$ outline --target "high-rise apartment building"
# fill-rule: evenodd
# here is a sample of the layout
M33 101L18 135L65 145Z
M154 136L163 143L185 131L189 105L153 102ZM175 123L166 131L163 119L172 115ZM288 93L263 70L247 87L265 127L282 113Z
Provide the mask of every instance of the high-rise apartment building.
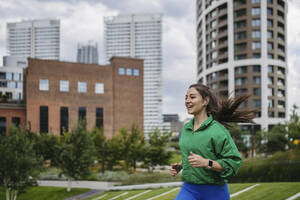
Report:
M96 42L94 43L91 41L90 41L86 44L78 44L77 53L77 62L81 63L94 64L98 64L98 47Z
M60 56L60 21L52 19L46 19L44 20L29 20L18 22L11 23L7 23L7 46L8 54L14 56L28 57L35 58L46 59L59 60Z
M287 33L286 25L287 15L287 0L197 0L197 64L198 73L197 80L207 85L218 93L225 96L236 95L246 93L251 94L250 99L241 106L247 108L259 108L261 111L256 113L255 121L260 127L256 128L269 128L278 123L284 121L287 116Z
M133 14L129 15L121 15L113 17L104 17L105 29L104 37L105 43L105 51L106 61L109 60L111 56L124 56L140 58L144 59L144 132L148 133L155 128L161 129L162 125L162 14Z

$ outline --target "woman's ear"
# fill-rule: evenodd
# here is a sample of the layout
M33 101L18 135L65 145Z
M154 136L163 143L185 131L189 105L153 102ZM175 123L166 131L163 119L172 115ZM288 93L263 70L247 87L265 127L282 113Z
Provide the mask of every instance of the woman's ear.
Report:
M207 96L206 98L205 96L204 102L207 106L208 105L210 100L211 99Z

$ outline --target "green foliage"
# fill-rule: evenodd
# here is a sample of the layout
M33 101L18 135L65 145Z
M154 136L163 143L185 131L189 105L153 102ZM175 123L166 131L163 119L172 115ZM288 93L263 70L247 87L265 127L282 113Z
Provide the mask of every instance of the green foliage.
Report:
M166 147L168 142L168 135L164 135L159 132L159 130L155 130L154 132L149 134L149 138L148 143L146 146L145 153L146 151L146 155L144 158L144 162L148 167L148 169L153 169L155 165L168 165L169 163L169 159L172 157L171 152L166 151Z
M266 141L267 139L266 148L266 152L269 153L274 153L278 151L285 151L288 144L288 139L286 136L287 132L286 130L286 126L279 124L280 125L275 125L270 131L266 133Z
M58 143L59 139L58 136L56 136L52 134L42 134L36 138L36 143L35 148L37 155L42 156L44 161L49 160L51 160L51 164L52 166L56 166L57 164L57 159ZM36 133L35 135L37 135Z
M104 173L105 169L105 165L106 153L107 143L105 135L104 137L104 133L103 129L95 128L91 131L92 140L94 144L96 153L96 156L99 162L100 160L102 165L101 164L102 173Z
M292 151L290 152L278 152L271 156L267 158L255 158L249 159L244 161L236 177L232 178L231 182L263 182L286 181L300 181L300 175L299 171L300 165L300 151Z
M90 136L86 129L86 125L84 121L80 121L77 127L72 130L71 134L67 133L62 137L58 148L57 163L63 174L68 177L69 182L72 178L76 180L89 174L89 167L93 164L94 158L94 146Z
M297 112L297 111L299 108L295 105L293 105L292 114L290 115L290 119L286 124L288 131L288 135L291 142L296 142L294 141L298 140L298 144L289 144L293 147L300 148L300 118Z
M247 135L251 134L247 132L241 130L241 126L237 125L236 123L232 123L231 125L230 123L231 127L230 130L229 130L232 137L236 145L239 150L240 151L244 153L247 153L249 149L244 142L242 135L244 135L249 134Z
M0 136L0 184L5 186L6 194L6 198L7 200L16 198L19 192L21 192L28 186L36 183L36 178L40 169L41 164L41 160L36 154L34 150L34 144L26 133L27 132L15 127L10 127L8 136Z

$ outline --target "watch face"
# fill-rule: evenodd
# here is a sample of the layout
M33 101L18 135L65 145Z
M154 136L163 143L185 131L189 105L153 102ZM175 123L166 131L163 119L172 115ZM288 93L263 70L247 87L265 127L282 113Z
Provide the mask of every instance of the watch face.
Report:
M213 166L213 161L209 160L208 166L211 167Z

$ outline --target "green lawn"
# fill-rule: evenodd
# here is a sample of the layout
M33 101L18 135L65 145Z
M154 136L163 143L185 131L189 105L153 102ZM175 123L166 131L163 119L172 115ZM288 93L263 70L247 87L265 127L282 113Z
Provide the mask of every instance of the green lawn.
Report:
M283 200L296 194L300 191L300 182L295 183L260 183L260 185L246 192L232 198L232 200ZM107 200L117 196L118 195L128 192L129 193L116 199L122 200L139 193L145 192L147 190L132 190L130 191L110 191L89 199L90 200L95 199L101 196L106 195L100 200ZM161 188L159 189L154 189L134 199L137 200L146 200L146 199L163 193L171 190L175 188ZM248 187L257 184L255 183L245 183L241 184L229 184L229 189L231 194L242 190ZM157 198L157 200L174 200L179 191L179 189L163 196ZM299 200L300 198L296 198Z
M25 190L25 193L24 193L19 196L18 196L17 200L40 200L44 199L51 200L61 200L90 191L88 190L90 189L73 188L70 193L66 191L66 188L52 187L45 187L39 186L41 187L30 187ZM3 187L0 187L0 199L3 200L5 199L5 192Z

